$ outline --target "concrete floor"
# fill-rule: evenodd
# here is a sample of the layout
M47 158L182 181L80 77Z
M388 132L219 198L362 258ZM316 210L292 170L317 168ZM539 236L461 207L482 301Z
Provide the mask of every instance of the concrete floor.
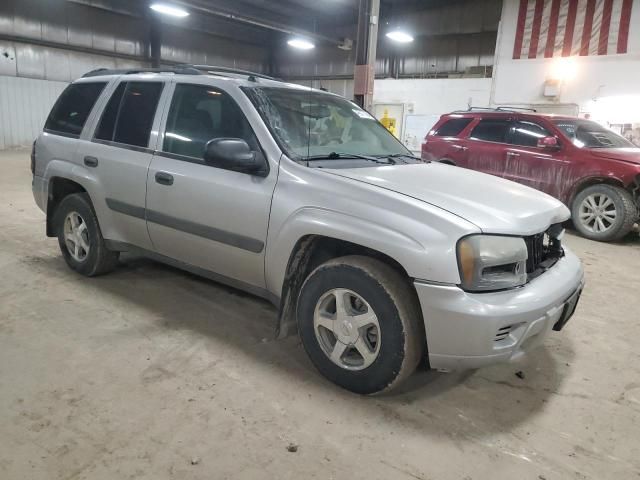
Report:
M261 300L150 261L130 259L113 274L90 280L68 270L54 240L44 237L44 217L31 200L28 151L0 152L0 472L0 480L75 479L379 479L640 479L640 335L638 279L640 267L640 241L634 238L612 246L569 236L567 242L585 262L589 282L578 311L564 331L553 335L523 363L454 374L419 372L400 394L369 398L348 394L321 378L307 359L297 338L274 342L275 310ZM297 453L286 450L290 442L299 446ZM523 380L514 373L523 370Z

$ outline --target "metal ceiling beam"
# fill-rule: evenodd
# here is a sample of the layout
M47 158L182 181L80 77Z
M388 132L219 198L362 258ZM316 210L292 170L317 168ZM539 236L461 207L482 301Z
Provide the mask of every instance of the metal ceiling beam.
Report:
M312 32L276 22L250 17L228 9L214 8L206 6L198 2L187 1L183 0L174 0L173 3L184 7L193 11L218 17L237 22L264 28L270 30L288 34L301 36L321 42L337 45L341 44L338 39Z

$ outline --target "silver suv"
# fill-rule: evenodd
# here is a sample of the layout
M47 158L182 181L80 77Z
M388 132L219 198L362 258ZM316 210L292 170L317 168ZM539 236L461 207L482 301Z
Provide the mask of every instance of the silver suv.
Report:
M549 196L500 178L417 159L368 113L342 97L245 72L202 66L187 66L159 71L93 71L72 84L62 93L35 143L32 156L33 189L36 202L46 214L46 235L57 237L64 258L72 269L89 277L114 269L120 252L136 252L266 298L279 308L279 338L298 331L310 359L325 377L351 391L370 394L395 388L423 361L438 370L472 368L516 359L540 342L550 330L560 330L573 313L583 287L583 270L579 259L562 245L562 224L570 217L566 206Z

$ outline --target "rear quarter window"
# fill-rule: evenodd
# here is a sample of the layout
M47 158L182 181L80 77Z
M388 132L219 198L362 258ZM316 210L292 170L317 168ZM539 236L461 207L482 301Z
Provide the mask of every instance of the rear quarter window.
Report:
M470 124L473 119L471 118L455 118L447 121L443 124L435 131L434 135L446 137L447 136L457 136Z
M60 96L56 102L48 117L44 129L50 132L62 134L75 137L79 137L90 113L98 98L106 85L106 82L92 82L90 83L78 83L69 85Z

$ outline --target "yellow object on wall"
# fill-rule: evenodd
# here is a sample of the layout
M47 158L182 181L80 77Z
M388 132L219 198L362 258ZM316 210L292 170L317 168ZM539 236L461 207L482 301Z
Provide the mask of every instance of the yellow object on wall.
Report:
M395 118L389 116L389 114L388 109L385 109L384 112L383 116L380 120L381 124L390 132L395 136L397 137L397 133L396 120Z

